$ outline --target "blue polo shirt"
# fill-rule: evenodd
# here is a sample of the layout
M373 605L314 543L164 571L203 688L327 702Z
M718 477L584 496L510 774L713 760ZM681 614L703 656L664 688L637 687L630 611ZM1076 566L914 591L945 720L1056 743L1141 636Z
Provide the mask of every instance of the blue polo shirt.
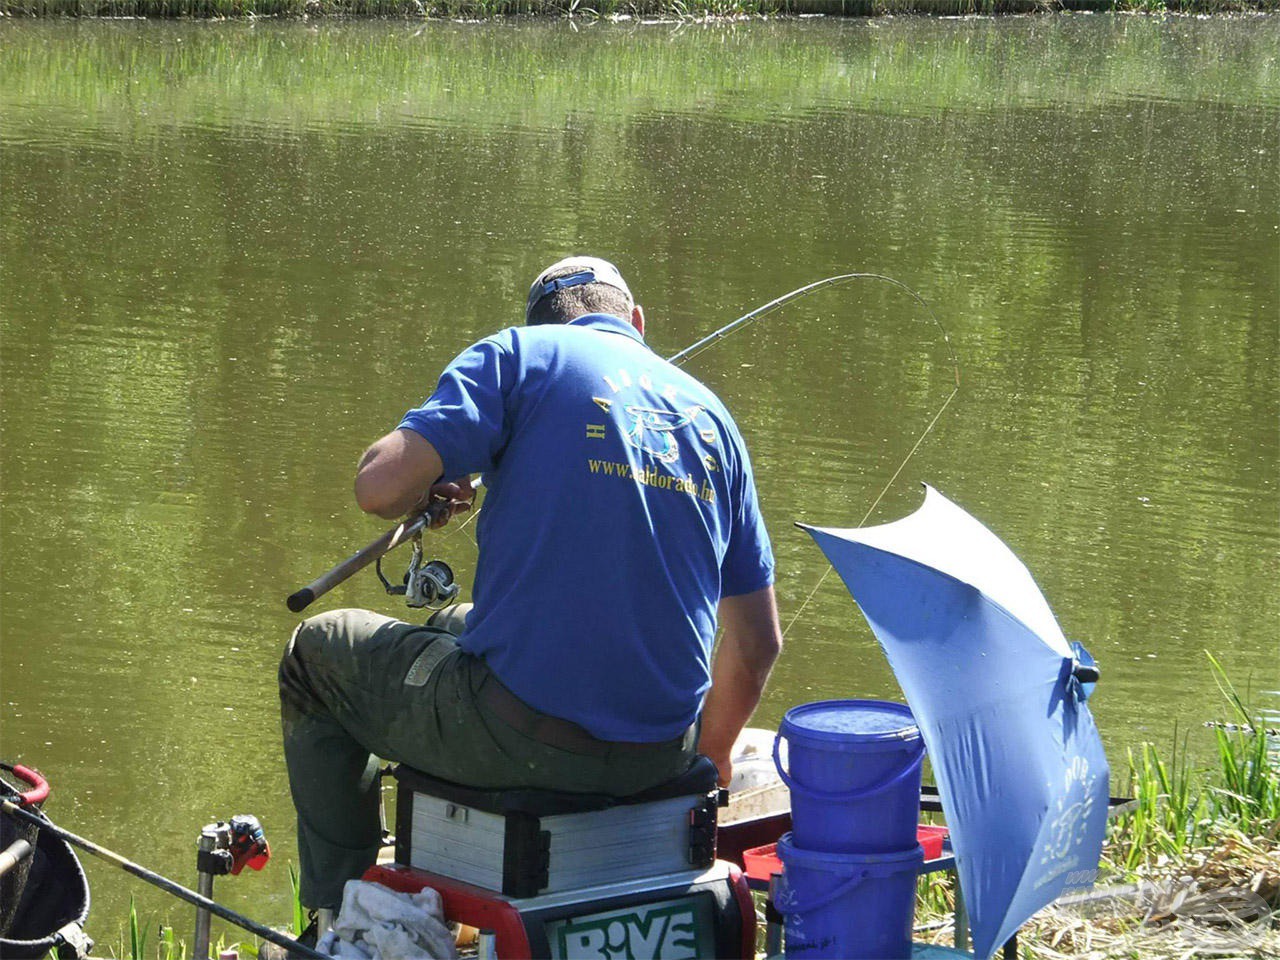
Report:
M479 556L473 589L474 605L459 644L485 662L512 693L542 712L576 722L602 740L651 742L674 738L695 720L710 682L710 661L719 598L763 589L773 581L773 560L744 443L728 411L706 387L653 353L630 323L613 316L592 313L567 324L511 328L479 341L446 368L433 394L398 425L423 435L442 456L445 477L484 473L486 494L477 525Z

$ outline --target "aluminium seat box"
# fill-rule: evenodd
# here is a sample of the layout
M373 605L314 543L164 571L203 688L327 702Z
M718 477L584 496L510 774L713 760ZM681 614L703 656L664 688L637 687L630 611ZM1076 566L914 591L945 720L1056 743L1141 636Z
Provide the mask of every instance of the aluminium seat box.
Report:
M715 765L701 756L682 777L630 798L536 790L483 790L464 787L401 765L392 770L399 786L396 804L396 861L403 865L516 897L528 897L708 867L714 862L718 791Z

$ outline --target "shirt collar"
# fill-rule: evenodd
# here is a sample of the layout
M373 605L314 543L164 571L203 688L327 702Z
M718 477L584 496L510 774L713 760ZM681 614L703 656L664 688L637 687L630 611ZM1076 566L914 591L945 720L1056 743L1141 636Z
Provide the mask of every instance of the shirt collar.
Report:
M613 315L601 313L592 313L579 316L570 321L567 325L584 327L605 332L623 334L644 345L644 338L629 321Z

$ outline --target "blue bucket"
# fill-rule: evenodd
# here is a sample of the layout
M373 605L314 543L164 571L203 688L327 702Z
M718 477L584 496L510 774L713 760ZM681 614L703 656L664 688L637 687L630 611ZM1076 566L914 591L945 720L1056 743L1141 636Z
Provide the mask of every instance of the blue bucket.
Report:
M792 829L796 846L812 851L852 854L895 854L915 847L924 743L907 705L871 700L829 700L797 706L786 712L774 743L774 761L791 794ZM785 739L788 748L785 769L778 750Z
M907 851L869 855L819 853L797 848L790 832L778 841L777 851L785 869L775 892L775 907L785 915L785 956L791 960L909 960L912 952L912 935L917 877L925 856L918 845Z

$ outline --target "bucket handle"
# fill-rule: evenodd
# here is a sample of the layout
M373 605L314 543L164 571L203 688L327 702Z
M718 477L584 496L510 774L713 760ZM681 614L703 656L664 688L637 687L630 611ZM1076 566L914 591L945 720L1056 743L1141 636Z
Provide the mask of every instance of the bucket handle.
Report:
M871 870L863 869L851 877L843 881L811 902L800 905L789 904L785 906L776 903L778 910L784 914L793 914L810 913L824 907L853 890L870 876ZM788 882L788 893L792 890Z
M857 800L885 791L912 775L922 761L925 751L922 739L917 742L915 755L901 770L871 786L847 792L829 792L812 789L795 783L783 766L780 760L780 745L783 738L780 730L775 736L773 747L773 760L780 776L789 789L796 790L821 801L839 803Z

